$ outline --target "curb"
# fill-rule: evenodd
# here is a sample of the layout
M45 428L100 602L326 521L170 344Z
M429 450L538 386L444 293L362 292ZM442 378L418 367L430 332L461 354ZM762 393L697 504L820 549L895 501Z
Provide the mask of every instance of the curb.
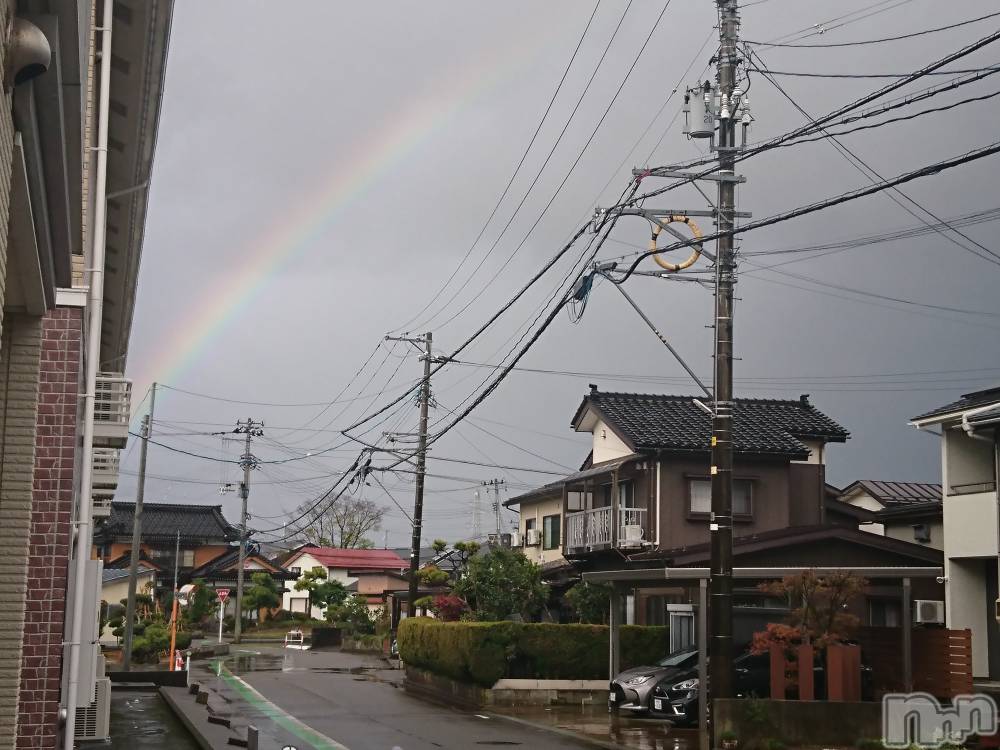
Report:
M579 742L587 743L594 747L602 748L606 750L634 750L628 746L601 740L569 730L533 722L503 714L496 713L489 711L482 711L482 714L495 719L501 719L527 727L546 732Z
M206 736L201 733L195 724L179 706L172 695L161 689L159 693L174 714L185 727L194 739L197 744L204 750L218 750Z

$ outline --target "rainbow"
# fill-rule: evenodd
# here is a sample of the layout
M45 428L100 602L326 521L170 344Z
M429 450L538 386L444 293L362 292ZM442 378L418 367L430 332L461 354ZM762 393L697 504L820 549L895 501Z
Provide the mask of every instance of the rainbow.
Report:
M288 201L298 209L292 212L275 211L280 218L242 258L243 262L233 276L227 276L224 288L213 286L187 308L185 315L171 326L173 333L151 357L135 364L133 393L139 398L153 381L175 383L201 360L209 344L228 328L290 263L316 245L356 202L404 159L442 130L457 114L501 84L530 69L548 41L541 33L533 39L495 49L472 65L465 65L437 88L441 95L422 95L410 101L348 151L356 156L332 170L328 181Z

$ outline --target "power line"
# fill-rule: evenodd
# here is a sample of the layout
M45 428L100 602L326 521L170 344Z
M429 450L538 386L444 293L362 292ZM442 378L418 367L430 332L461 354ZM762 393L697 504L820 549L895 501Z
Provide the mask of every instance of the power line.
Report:
M519 243L504 261L495 274L501 273L509 264L515 255L522 249L576 169L620 95L670 5L672 0L666 0L657 18L617 89L585 143L568 171L544 207L536 220L525 234ZM443 326L451 322L468 309L489 287L492 282L488 282L460 309L439 325Z
M747 71L771 75L790 77L801 77L835 79L866 79L899 78L907 77L911 73L867 73L863 74L849 73L821 73L801 71L778 71L770 69L748 66ZM983 68L940 71L933 71L925 74L940 76L962 74L973 74L1000 69L998 66L988 66Z
M600 4L598 0L579 39L541 118L538 123L526 148L506 185L475 239L449 277L422 309L401 326L393 330L396 332L408 326L421 316L436 302L458 274L483 236L510 190L550 113L556 99L561 90L593 21ZM551 156L566 130L573 115L570 118L549 154ZM525 195L525 199L538 178L537 174ZM515 217L523 202L524 198L514 213ZM541 169L549 162L547 158Z
M834 43L805 44L746 41L744 43L758 46L814 49L825 48L835 48L868 45L904 40L936 33L961 27L999 16L1000 11L948 25L896 36L850 42Z
M794 41L827 33L831 31L888 11L909 3L913 0L879 0L879 1L863 8L803 28L797 31L788 33L777 38L773 41L789 40ZM842 21L842 23L829 26L836 21ZM873 12L864 13L869 10Z

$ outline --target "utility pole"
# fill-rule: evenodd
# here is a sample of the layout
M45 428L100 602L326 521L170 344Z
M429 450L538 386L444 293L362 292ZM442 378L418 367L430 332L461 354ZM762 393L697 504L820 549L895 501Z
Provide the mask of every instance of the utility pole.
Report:
M174 566L173 591L171 609L171 618L170 622L171 630L171 634L169 654L169 671L175 671L175 652L177 623L179 611L178 598L178 585L180 554L180 531L176 531Z
M432 364L440 360L434 360L432 353L432 332L427 332L420 338L385 336L386 340L404 341L418 347L422 344L422 358L424 365L423 379L419 395L420 411L416 459L414 507L409 568L408 615L414 617L416 610L415 603L418 597L418 581L417 572L419 567L422 532L422 515L425 481L428 412L431 400L430 374Z
M149 439L152 429L157 384L154 382L151 387L149 412L143 417L139 470L133 521L133 529L127 595L123 657L122 665L123 671L130 671L133 640L138 571L140 556L142 524L142 510L143 506L148 446Z
M247 545L247 510L250 491L250 472L258 466L259 460L251 453L251 441L253 437L259 437L263 435L263 422L255 422L251 417L244 421L238 422L234 432L240 434L245 434L245 445L244 452L240 459L240 465L243 469L244 475L240 486L241 504L240 529L240 543L238 557L236 606L234 625L234 643L239 644L241 640L242 630L242 606L244 586L246 549Z
M713 699L733 697L733 622L732 618L733 564L732 492L733 486L733 323L735 272L734 238L732 232L735 226L735 158L739 147L736 142L736 111L739 95L735 96L739 20L737 12L738 0L716 0L720 15L720 48L717 59L720 108L718 115L718 206L717 225L720 236L717 243L715 311L714 413L712 419L711 458L711 521L710 604L712 641L709 682Z
M488 487L493 496L492 509L495 515L496 533L499 537L502 531L500 488L504 483L504 479L494 479L487 482L483 482L484 486Z

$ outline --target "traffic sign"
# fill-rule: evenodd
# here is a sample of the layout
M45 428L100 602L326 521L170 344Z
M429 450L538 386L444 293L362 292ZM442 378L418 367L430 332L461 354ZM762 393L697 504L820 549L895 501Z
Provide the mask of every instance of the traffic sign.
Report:
M220 602L221 603L225 602L229 595L230 590L226 588L221 588L216 590L217 595Z

